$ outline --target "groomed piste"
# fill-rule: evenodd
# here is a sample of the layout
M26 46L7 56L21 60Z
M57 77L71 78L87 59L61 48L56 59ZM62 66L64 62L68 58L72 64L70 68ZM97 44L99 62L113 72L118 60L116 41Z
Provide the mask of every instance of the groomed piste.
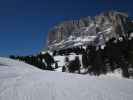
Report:
M8 58L2 58L1 56L0 61L0 100L133 100L133 80L129 79L121 78L110 76L98 77L86 75L70 74L66 73L58 72L43 71L34 67L23 62L12 60Z

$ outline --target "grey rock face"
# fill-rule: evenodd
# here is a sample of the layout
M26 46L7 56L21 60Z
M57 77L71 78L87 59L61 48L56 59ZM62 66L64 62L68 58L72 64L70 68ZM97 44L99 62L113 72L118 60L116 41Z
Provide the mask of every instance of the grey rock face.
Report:
M129 20L128 15L125 13L118 12L114 11L108 11L110 12L101 13L100 15L93 17L95 18L90 17L82 18L78 20L66 21L62 23L59 24L51 29L48 34L48 42L47 40L48 49L52 50L57 49L61 49L70 47L74 46L83 45L87 45L91 43L99 46L100 45L104 45L105 42L114 37L114 38L118 39L119 37L123 37L128 38L129 34L133 31L132 26L133 28L133 24L131 20Z

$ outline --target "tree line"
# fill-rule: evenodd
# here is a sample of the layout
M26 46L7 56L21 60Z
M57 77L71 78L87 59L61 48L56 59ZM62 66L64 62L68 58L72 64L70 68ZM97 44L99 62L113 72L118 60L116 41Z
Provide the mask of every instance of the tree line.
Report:
M121 68L123 77L127 77L128 78L133 76L133 43L133 39L127 39L121 38L124 40L116 40L114 37L107 42L106 43L104 48L101 48L100 45L98 50L97 47L93 45L88 45L86 49L85 49L81 47L74 48L68 49L63 50L54 52L54 55L59 54L63 52L64 55L70 53L74 52L74 53L82 55L82 60L81 62L80 62L78 57L75 58L75 60L71 61L68 60L68 58L66 58L66 66L63 66L63 71L73 72L78 71L80 73L81 67L81 63L82 61L83 67L85 70L86 68L86 72L83 74L88 74L89 73L95 75L105 74L109 72L113 72L114 70L119 68L120 70ZM84 73L81 73L82 74Z
M35 66L41 69L46 70L53 70L58 66L53 66L51 65L55 63L55 62L53 57L47 52L48 53L42 54L41 53L35 56L31 55L32 56L17 56L11 55L10 58L15 59L26 62L27 63Z
M98 50L97 47L93 45L89 45L85 48L81 47L83 46L78 47L70 48L57 51L53 51L53 55L50 55L48 52L44 54L39 54L35 56L10 56L10 58L15 59L21 60L25 62L35 66L41 69L46 70L50 70L54 71L54 69L58 68L58 62L54 60L54 56L59 55L67 56L68 55L72 53L74 53L77 55L82 55L82 61L80 61L78 56L76 56L74 60L70 61L68 57L65 58L65 64L66 65L62 66L62 71L65 72L75 73L76 72L82 74L87 74L89 73L95 75L105 74L112 71L112 72L116 69L120 68L122 70L122 74L123 76L128 78L132 76L133 76L133 39L124 39L124 37L122 41L120 40L116 40L114 37L107 42L106 43L104 48L101 48L100 45ZM86 71L84 73L80 72L83 67ZM84 66L81 66L81 62L82 64Z

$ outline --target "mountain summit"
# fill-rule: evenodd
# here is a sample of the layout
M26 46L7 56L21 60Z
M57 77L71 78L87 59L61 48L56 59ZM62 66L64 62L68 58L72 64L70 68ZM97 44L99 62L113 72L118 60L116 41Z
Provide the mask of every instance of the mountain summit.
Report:
M73 47L74 46L87 45L91 44L92 45L98 46L105 45L105 42L112 38L118 39L122 37L123 38L129 38L130 34L133 30L131 27L133 27L133 23L128 16L128 14L121 12L113 11L109 11L99 14L98 16L92 17L88 16L88 17L77 20L66 21L59 24L55 26L49 31L48 35L48 39L47 43L48 45L48 49L52 50L56 50Z

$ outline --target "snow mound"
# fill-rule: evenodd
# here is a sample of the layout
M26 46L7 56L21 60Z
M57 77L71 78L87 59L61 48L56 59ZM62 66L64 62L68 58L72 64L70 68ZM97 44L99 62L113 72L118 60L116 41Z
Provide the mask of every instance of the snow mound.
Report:
M98 77L108 77L119 78L123 78L122 74L122 70L121 69L117 69L113 72L110 72L105 75L101 75Z
M0 58L0 100L132 100L133 98L133 80L121 78L123 79L121 79L114 77L115 78L103 77L98 78L98 77L85 76L74 74L70 74L59 72L42 71L32 66L19 61L11 60L7 58Z

